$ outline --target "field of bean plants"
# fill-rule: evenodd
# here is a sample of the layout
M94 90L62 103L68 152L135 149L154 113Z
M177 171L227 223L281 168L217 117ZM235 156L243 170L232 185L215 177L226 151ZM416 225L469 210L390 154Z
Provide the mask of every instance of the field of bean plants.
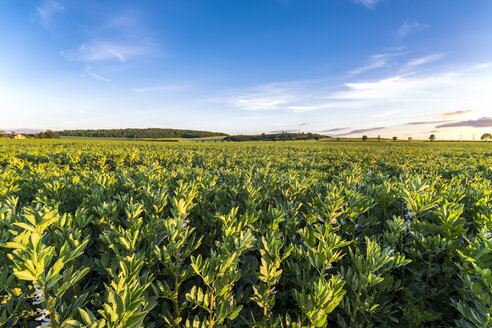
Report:
M0 141L0 327L15 327L339 327L492 327L492 182L492 145L487 143L375 143L312 142L200 143L155 143L114 141L32 140Z

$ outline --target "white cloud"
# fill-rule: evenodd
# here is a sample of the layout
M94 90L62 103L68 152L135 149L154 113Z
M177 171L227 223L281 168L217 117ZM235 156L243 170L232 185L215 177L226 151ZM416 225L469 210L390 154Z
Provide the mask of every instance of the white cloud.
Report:
M441 76L422 78L408 78L397 76L371 82L346 83L345 87L349 89L333 93L333 94L327 98L338 99L350 99L354 100L369 99L392 99L405 97L411 95L415 96L420 91L425 92L431 89L445 85L451 82L453 75L451 74L446 74Z
M43 1L43 2L40 6L36 8L36 11L40 19L41 23L44 27L48 27L51 23L53 19L53 17L57 14L62 14L65 12L65 8L59 3L54 1Z
M391 116L395 114L401 113L401 110L391 110L393 111L389 111L382 113L371 116L374 118L379 118Z
M109 83L110 83L110 80L92 71L92 69L90 65L86 65L86 67L84 72L85 73L81 75L83 76L87 76L86 75L91 77L97 80L103 81Z
M479 64L474 66L475 69L484 69L492 67L492 62L488 62L488 63Z
M240 92L235 96L220 98L212 98L208 101L225 103L239 109L249 111L273 111L296 112L306 112L324 110L339 109L360 108L366 105L364 101L339 100L335 101L327 101L325 87L322 81L295 81L291 82L273 83L263 85Z
M383 79L364 82L352 82L346 83L337 91L327 92L323 81L305 81L281 83L273 83L250 89L229 97L208 99L211 101L221 102L242 110L255 111L273 111L304 112L326 110L339 110L360 109L373 106L387 100L396 101L417 99L424 94L427 98L434 89L446 86L452 82L456 74L443 74L435 76L418 78L410 78L398 75ZM387 113L374 115L376 117L382 117L397 113L393 111Z
M327 102L326 97L325 82L321 80L301 80L303 81L276 82L234 92L237 94L229 97L215 98L210 98L209 101L225 103L239 109L249 111L273 111L296 112L303 112L332 109L360 107L364 105L362 102L346 101L344 100Z
M298 99L297 93L299 89L304 89L307 84L313 83L313 81L294 81L292 82L277 82L256 86L256 87L232 91L232 95L228 97L214 98L210 98L209 101L226 103L236 108L249 111L286 110L289 104L294 104Z
M410 33L415 31L420 30L426 29L430 27L430 25L421 23L417 21L410 22L406 21L399 27L398 32L398 36L403 39L403 38L407 37Z
M118 32L130 33L134 34L138 32L139 34L143 27L142 21L135 11L127 11L125 12L120 12L113 14L105 19L104 24L100 26L97 30L99 32L108 30L112 30Z
M358 2L371 9L375 7L378 2L380 2L380 0L357 0Z
M387 128L385 127L375 127L371 128L366 128L354 130L345 133L333 135L336 137L347 136L351 135L355 135L369 132L373 132L383 130Z
M133 11L120 11L105 15L100 15L101 22L88 27L84 27L85 31L91 36L76 49L60 51L61 55L71 61L80 61L89 62L117 60L115 61L125 62L135 57L156 54L160 54L159 45L151 40L152 31L147 28L145 22L137 12Z
M227 107L250 111L287 112L298 115L310 112L317 117L332 115L342 118L351 115L360 121L358 125L370 123L374 126L384 126L388 124L376 121L384 118L391 125L403 119L407 120L416 119L409 115L410 111L422 115L431 111L444 111L452 105L458 107L471 107L480 109L484 108L484 100L475 96L471 96L467 90L471 88L479 92L475 86L476 82L472 71L465 69L455 72L446 72L422 75L415 72L411 75L402 73L402 66L417 68L440 58L441 54L432 54L427 56L410 60L406 64L398 66L394 63L394 74L384 78L359 81L350 78L344 83L337 84L330 80L299 81L280 83L273 83L242 90L229 91L229 96L209 100L225 104ZM313 122L315 128L319 122ZM475 100L470 104L470 98ZM329 111L333 114L323 113Z
M401 52L402 48L398 48L391 52L372 55L369 59L368 64L357 68L348 72L348 77L353 77L366 72L380 68L388 68L384 71L392 70L401 73L406 73L420 66L441 60L444 56L443 54L439 53L432 54L407 61L404 65L397 61L397 57L408 54L408 52ZM487 68L487 64L479 65L474 68Z
M256 96L244 96L236 98L232 101L232 105L239 108L243 110L277 110L282 109L282 105L286 105L296 99L290 95L266 96Z
M441 60L444 56L441 54L432 54L427 56L411 60L403 67L403 70L407 70L412 69L418 66L424 65L429 63Z
M394 57L399 56L405 54L402 52L397 51L395 52L385 53L372 55L370 58L369 63L361 67L355 69L349 72L349 76L353 76L358 75L367 71L368 71L387 66L388 62ZM402 50L400 49L402 48L398 49L396 50Z
M295 106L296 105L291 106L287 106L287 110L288 109L295 112L301 112L321 110L328 109L340 109L355 108L359 108L364 107L365 103L361 101L335 101L331 102L325 102L313 105Z
M447 118L451 118L466 115L468 115L475 112L475 110L457 110L455 111L442 113L441 116Z
M132 89L132 91L137 93L156 92L180 92L189 89L189 85L160 85L158 86L142 88L136 88Z
M83 43L78 50L67 52L61 51L60 54L69 60L74 61L82 61L91 62L95 61L116 60L124 62L131 58L155 53L155 49L152 45L137 43L120 43L112 42L94 41L90 43Z
M386 65L387 60L385 59L376 59L371 63L356 69L349 72L349 75L354 76L360 74L364 72L383 67Z

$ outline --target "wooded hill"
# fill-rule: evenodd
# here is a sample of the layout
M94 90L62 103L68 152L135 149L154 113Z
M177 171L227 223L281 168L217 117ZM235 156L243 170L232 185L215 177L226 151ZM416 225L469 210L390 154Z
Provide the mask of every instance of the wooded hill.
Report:
M215 132L190 130L169 129L157 128L138 129L136 128L129 128L125 129L100 129L94 130L90 129L84 130L80 129L76 130L69 130L57 131L60 136L92 137L107 138L196 138L220 136L227 136L227 134Z

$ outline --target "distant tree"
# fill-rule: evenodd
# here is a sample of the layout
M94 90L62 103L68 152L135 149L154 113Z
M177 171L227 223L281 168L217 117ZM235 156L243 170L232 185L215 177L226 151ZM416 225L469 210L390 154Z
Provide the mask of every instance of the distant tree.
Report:
M250 135L234 135L223 138L228 141L240 142L247 141L284 141L305 140L310 140L318 138L317 140L322 136L318 134L307 133L309 134L301 133L281 133L277 134L272 134Z
M410 142L414 139L412 137L408 137L408 141Z
M116 138L133 138L131 139L140 138L194 138L218 136L227 136L227 134L207 131L185 130L154 128L140 129L129 128L125 129L110 129L88 130L71 130L57 131L62 136L72 136L93 137Z
M51 130L47 130L46 132L45 130L45 134L46 138L55 139L59 139L60 137L60 135L56 132Z
M396 142L398 138L395 136L391 139Z
M368 140L368 138L365 134L364 136L363 134L362 139L364 142Z
M436 138L437 137L433 134L432 133L429 137L429 139L432 143Z
M321 140L320 139L320 136L316 136L313 138L317 141Z
M48 131L38 133L33 136L37 139L59 139L60 137L60 136L57 132L50 130L46 130Z
M481 137L482 142L483 141L487 141L491 139L492 139L492 134L488 133L484 133Z
M340 141L340 138L336 138L337 141Z
M378 134L377 141L379 142L381 138L380 134L379 136Z

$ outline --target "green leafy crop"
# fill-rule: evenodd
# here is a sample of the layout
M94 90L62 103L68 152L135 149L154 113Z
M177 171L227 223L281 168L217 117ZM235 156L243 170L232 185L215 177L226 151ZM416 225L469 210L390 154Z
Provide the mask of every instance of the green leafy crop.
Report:
M113 328L162 327L410 327L492 327L492 150L487 143L347 143L309 142L289 143L257 142L233 143L154 143L123 141L58 140L0 140L0 326L4 327Z

